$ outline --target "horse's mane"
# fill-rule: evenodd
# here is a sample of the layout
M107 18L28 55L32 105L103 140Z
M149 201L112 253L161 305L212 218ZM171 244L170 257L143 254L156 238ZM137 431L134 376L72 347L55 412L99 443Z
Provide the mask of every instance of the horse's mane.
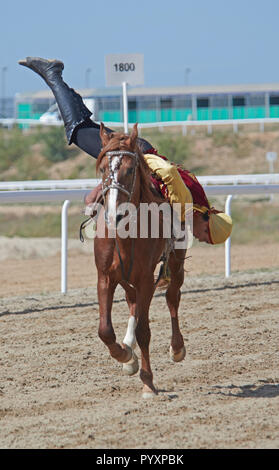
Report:
M141 187L140 201L148 203L152 202L156 202L159 204L163 202L163 198L159 195L154 187L152 188L151 176L151 172L144 158L144 156L138 144L137 143L133 149L129 145L129 135L124 134L122 133L116 132L109 135L110 139L108 143L102 149L97 159L96 170L98 171L102 160L106 153L110 151L121 150L126 150L132 152L137 152L139 159L139 164L138 169L140 176L140 189Z

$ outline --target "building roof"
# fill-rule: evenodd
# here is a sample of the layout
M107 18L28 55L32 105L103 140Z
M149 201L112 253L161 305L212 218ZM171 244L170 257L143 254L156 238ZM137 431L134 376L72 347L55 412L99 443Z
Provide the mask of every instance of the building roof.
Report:
M222 94L237 94L252 93L279 92L279 83L264 83L262 84L245 84L223 85L178 86L162 87L128 87L127 91L129 96L174 95L199 95ZM83 97L107 97L120 96L122 95L122 91L121 87L113 88L108 87L106 88L101 88L79 89L75 90ZM43 99L52 99L53 97L51 90L47 89L34 92L20 93L16 97L17 101Z

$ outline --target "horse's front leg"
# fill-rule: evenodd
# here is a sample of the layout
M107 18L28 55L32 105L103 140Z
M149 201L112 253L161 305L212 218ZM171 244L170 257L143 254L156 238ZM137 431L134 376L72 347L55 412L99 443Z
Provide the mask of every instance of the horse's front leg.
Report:
M101 340L105 343L108 348L110 352L111 356L121 363L125 363L129 361L132 357L132 350L127 344L122 346L116 342L116 338L113 327L111 317L111 313L112 307L113 297L117 283L112 281L108 275L98 274L98 294L100 318L99 328L98 333Z
M136 346L136 336L135 332L137 323L136 304L136 290L128 284L124 282L119 282L126 291L126 299L129 307L130 313L127 329L123 342L126 345L132 348L133 352L132 357L129 362L123 364L123 374L131 376L138 372L139 366L138 362L138 358L134 350Z
M184 262L186 251L184 250L176 250L171 253L168 264L171 272L171 281L168 287L166 294L167 305L168 305L171 317L172 333L170 352L171 359L176 362L179 362L183 360L186 354L183 337L180 331L178 316L178 311L181 294L180 289L184 280Z
M141 364L140 377L144 385L143 388L143 397L148 398L154 396L157 392L153 383L153 376L150 363L149 346L151 335L149 324L149 308L154 292L154 280L153 275L148 278L142 279L136 291L137 296L136 300L137 306L137 313L138 319L136 329L136 338L141 351Z

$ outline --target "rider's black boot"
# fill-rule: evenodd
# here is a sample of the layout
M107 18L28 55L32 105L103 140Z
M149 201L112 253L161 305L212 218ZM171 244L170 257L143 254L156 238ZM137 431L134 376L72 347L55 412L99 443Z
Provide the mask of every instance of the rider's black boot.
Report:
M36 57L27 57L26 59L19 61L19 64L29 68L40 75L51 89L54 95L61 114L61 116L64 122L67 139L69 144L72 144L73 134L75 129L89 119L92 114L90 110L85 105L80 95L72 89L63 81L62 74L64 67L63 62L54 59L52 60L48 60Z

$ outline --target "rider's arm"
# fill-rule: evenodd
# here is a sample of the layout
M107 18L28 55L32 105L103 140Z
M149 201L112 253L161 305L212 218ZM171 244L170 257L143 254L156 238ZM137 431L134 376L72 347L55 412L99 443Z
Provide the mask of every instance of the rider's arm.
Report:
M152 172L156 174L167 186L170 204L179 203L181 204L181 220L184 221L185 208L185 204L193 204L192 196L190 191L184 183L176 167L169 162L163 159L159 156L152 154L145 154L144 156L145 160Z

